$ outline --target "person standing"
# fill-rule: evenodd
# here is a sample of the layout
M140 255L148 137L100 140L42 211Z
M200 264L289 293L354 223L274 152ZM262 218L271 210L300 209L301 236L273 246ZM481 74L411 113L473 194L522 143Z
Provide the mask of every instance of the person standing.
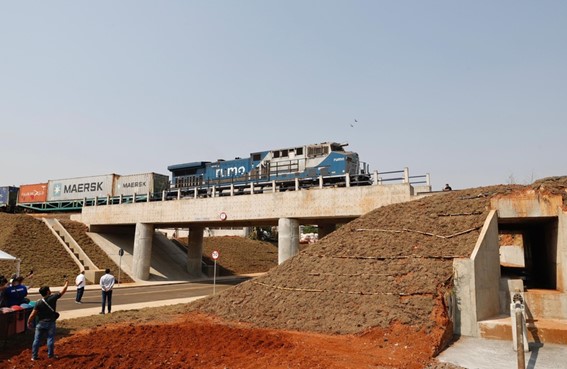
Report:
M6 279L4 275L0 275L0 307L6 307L7 305L7 303L5 297L5 291L9 286L9 282L7 278Z
M78 304L82 304L82 295L83 297L86 282L84 273L85 274L84 270L77 275L75 282L77 288L76 293L76 297L75 302Z
M65 276L65 283L62 290L53 294L48 286L43 286L39 289L42 299L38 300L33 310L28 319L27 325L31 329L33 326L36 315L38 318L38 322L36 326L34 340L32 346L32 361L38 360L38 353L42 337L47 333L47 349L49 358L56 358L54 350L56 327L56 321L59 315L56 311L57 300L63 296L67 290L68 286L68 280Z
M110 269L107 268L104 275L100 278L100 286L102 290L102 310L99 314L105 314L105 307L107 304L107 309L108 313L111 313L112 297L112 291L115 281L115 277L110 273Z

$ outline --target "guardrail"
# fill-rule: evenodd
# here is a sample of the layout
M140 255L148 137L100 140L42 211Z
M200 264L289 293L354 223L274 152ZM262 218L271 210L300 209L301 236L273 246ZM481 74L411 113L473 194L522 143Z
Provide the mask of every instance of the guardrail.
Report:
M430 186L430 177L429 173L423 175L419 175L409 176L409 170L407 167L402 170L379 172L375 170L372 174L374 184L383 184L386 182L404 183L415 184L422 184Z
M231 184L229 188L224 187L222 192L214 185L191 190L189 195L178 189L154 193L98 197L64 201L24 204L17 204L20 208L44 212L55 211L80 211L83 207L92 206L103 206L117 204L125 204L156 201L178 200L182 198L188 198L230 196L245 194L257 194L267 192L281 192L280 183L274 180L267 182L252 182L248 185L237 188ZM405 183L412 185L419 185L428 189L420 192L430 192L430 174L410 176L408 167L401 170L380 172L375 170L369 174L373 182L369 185L383 185ZM323 188L328 185L324 183L323 176L318 176L318 185L306 187L300 178L295 178L294 187L284 189L297 191L307 188ZM345 177L339 184L345 187L351 187L351 176L347 174L337 178Z

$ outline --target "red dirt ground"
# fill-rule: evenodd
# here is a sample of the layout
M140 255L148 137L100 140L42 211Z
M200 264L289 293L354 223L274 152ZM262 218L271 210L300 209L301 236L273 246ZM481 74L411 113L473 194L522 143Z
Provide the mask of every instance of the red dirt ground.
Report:
M197 313L189 313L178 321L166 324L128 325L110 325L86 331L58 340L56 344L56 352L60 359L48 360L45 345L40 351L40 361L30 362L31 350L27 349L0 364L0 368L43 368L90 369L101 368L124 369L142 368L147 369L169 368L246 369L269 368L277 369L298 368L352 369L373 368L398 368L417 369L424 368L430 361L433 347L439 338L435 334L427 335L419 328L395 323L387 329L375 329L360 335L334 335L253 328L243 323L225 322L213 317Z

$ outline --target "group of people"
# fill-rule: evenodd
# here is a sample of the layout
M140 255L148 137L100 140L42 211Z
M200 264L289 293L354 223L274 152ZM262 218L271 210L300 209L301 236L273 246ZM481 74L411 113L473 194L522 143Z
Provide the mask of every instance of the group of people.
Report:
M57 312L57 300L61 298L66 292L69 284L68 278L64 277L64 285L61 291L52 293L49 286L43 286L38 290L42 298L36 302L34 309L30 315L27 323L29 328L33 328L35 323L35 334L32 346L32 361L38 360L39 356L39 349L43 336L47 335L47 349L49 358L56 358L54 350L56 327L56 321L59 316ZM114 286L115 280L114 276L110 273L110 269L106 269L104 274L100 279L99 283L102 293L102 310L100 314L105 314L105 308L109 314L111 312L112 302L112 291ZM86 283L84 271L80 271L75 280L76 290L75 302L81 305Z
M19 306L23 304L29 303L29 299L27 297L28 293L28 289L23 283L23 281L26 277L21 276L14 274L9 280L4 276L0 274L0 307L11 307L16 305ZM32 270L27 277L30 277L34 274Z

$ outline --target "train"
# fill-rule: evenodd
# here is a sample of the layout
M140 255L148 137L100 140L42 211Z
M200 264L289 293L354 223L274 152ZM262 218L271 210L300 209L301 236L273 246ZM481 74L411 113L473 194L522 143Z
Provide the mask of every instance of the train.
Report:
M357 153L345 150L348 143L324 142L314 144L254 152L245 157L237 157L231 160L202 161L171 165L167 167L171 175L158 174L153 172L129 175L109 174L75 178L53 179L40 183L0 187L0 209L11 211L18 208L34 210L76 210L86 204L86 199L105 202L112 198L112 203L121 203L124 198L134 198L138 195L145 195L147 201L172 199L190 196L197 197L210 196L213 190L217 196L245 194L261 192L268 186L271 190L286 191L313 187L336 186L360 186L373 184L368 164L360 161Z

